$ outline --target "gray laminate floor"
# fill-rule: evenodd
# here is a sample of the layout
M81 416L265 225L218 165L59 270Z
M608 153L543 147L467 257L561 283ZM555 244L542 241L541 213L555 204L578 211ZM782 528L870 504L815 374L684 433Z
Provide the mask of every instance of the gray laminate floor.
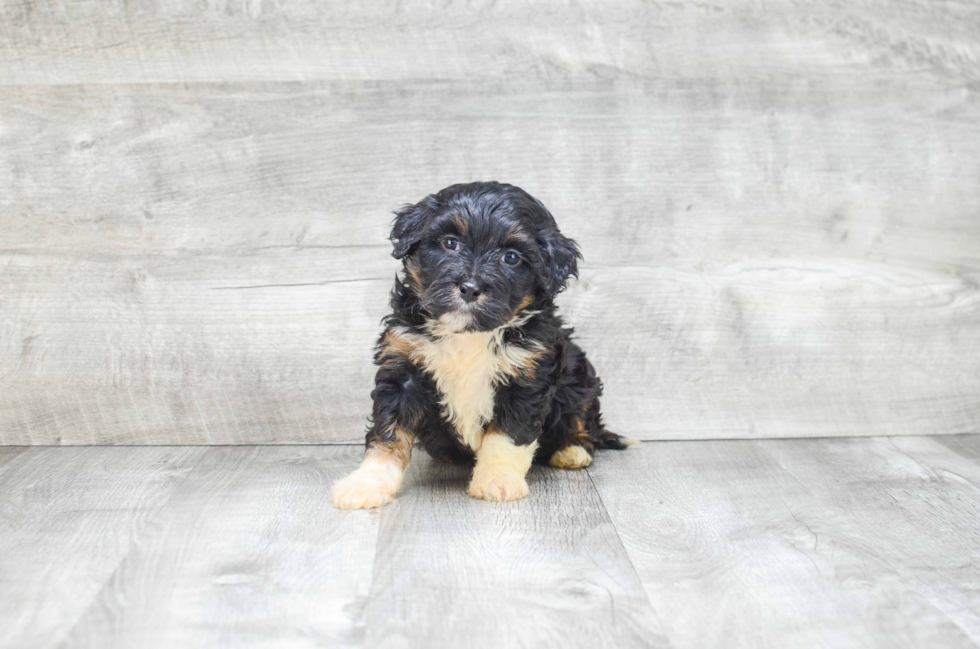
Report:
M980 434L972 436L646 443L628 452L604 452L587 472L535 468L530 475L531 497L518 503L490 504L465 496L466 473L417 454L399 503L377 511L341 512L329 506L329 484L357 463L361 450L352 446L228 447L0 447L0 645L7 647L76 646L109 647L377 646L394 647L972 647L980 644Z

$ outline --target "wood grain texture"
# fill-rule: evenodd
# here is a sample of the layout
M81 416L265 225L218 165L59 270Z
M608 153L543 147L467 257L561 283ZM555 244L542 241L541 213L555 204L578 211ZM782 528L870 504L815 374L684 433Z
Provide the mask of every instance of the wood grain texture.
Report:
M373 582L365 614L367 646L487 647L666 647L659 623L587 473L535 467L527 477L532 495L521 501L492 504L466 496L467 470L435 462L424 456L414 460L398 503L383 509Z
M980 15L972 3L937 3L915 0L885 6L868 0L813 3L739 1L648 3L636 0L618 2L549 0L531 5L516 0L373 2L275 2L214 0L204 3L149 1L134 5L118 0L96 4L31 0L4 0L0 17L0 84L274 80L510 77L563 78L657 77L698 78L804 76L858 72L870 66L882 75L916 74L925 69L980 80Z
M601 452L586 472L534 468L529 499L493 505L465 496L466 472L417 455L397 503L375 511L341 512L329 507L331 480L357 465L361 450L354 446L41 448L0 449L0 586L0 647L127 647L357 646L494 647L780 647L974 647L980 645L980 485L980 436L851 439L704 441L648 443L627 452Z
M767 442L767 450L785 466L790 466L798 479L826 493L829 500L852 516L862 539L890 557L890 562L902 580L920 592L937 608L942 611L975 643L980 645L980 466L954 453L938 442L927 438L909 437L816 443L808 440L792 446L780 441Z
M979 465L980 465L980 435L958 435L934 440L961 456Z
M359 645L364 635L363 609L370 584L379 521L377 512L345 513L330 507L329 485L357 462L362 451L354 447L216 447L209 449L154 521L153 532L133 547L65 639L64 646L104 647L329 646Z
M887 8L863 1L812 6L778 2L645 4L389 3L110 4L7 2L0 7L0 305L0 444L287 443L353 442L362 438L373 371L368 361L395 268L385 241L391 209L454 182L492 178L519 184L543 200L586 253L582 277L560 300L605 381L608 422L617 431L644 439L669 439L959 433L980 431L980 104L977 99L980 22L973 6L912 1Z
M0 477L0 646L13 648L52 647L71 629L124 557L146 534L151 521L206 450L199 447L146 448L22 449L0 453Z
M29 450L29 447L0 447L0 473L2 473L3 467L11 462L19 456Z
M877 448L889 444L888 440L793 440L777 447L786 454L775 459L769 452L777 442L650 443L626 454L603 453L589 470L674 647L973 647L976 637L909 577L906 561L927 535L931 567L922 569L951 590L972 598L972 569L963 565L974 552L962 549L976 534L977 526L946 534L908 520L900 508L882 503L870 520L866 510L852 507L845 490L861 501L886 488L903 504L917 499L919 476L903 467L887 479L868 466L878 461ZM962 502L934 516L946 526L969 514L980 502L974 493ZM825 464L835 448L848 458L848 466L838 474ZM938 553L963 567L958 571L933 571ZM830 474L825 482L812 479L809 468ZM927 490L931 493L945 489L935 484ZM831 485L836 478L846 484Z

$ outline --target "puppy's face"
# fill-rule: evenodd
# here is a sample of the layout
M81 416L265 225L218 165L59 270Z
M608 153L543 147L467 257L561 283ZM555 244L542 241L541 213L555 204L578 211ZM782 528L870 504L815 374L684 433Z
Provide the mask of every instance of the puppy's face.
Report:
M577 272L576 261L579 256L576 244L560 234L553 218L540 202L516 187L494 183L474 183L450 187L398 212L392 234L395 258L403 259L407 281L416 293L427 317L451 331L488 331L504 325L540 297L551 297L562 289L568 276Z

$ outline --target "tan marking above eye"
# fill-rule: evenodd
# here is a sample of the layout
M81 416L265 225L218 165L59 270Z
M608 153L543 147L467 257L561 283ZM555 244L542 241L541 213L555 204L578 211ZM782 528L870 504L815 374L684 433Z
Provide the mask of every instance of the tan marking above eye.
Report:
M454 214L451 218L452 223L456 226L461 234L465 234L468 230L468 223L464 216L458 214Z

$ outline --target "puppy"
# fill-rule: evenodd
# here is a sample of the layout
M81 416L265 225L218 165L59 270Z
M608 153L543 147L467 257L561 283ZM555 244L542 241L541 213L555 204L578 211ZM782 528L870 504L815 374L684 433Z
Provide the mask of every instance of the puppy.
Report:
M512 501L529 495L525 476L533 461L567 469L588 467L597 448L624 449L630 441L604 429L598 404L603 384L557 313L554 299L571 275L577 277L578 246L559 232L555 220L541 202L515 186L491 182L453 185L397 212L391 236L394 257L403 261L404 275L396 280L391 297L392 313L386 317L375 355L377 370L365 456L359 468L333 485L333 504L340 509L374 508L393 502L416 443L437 459L473 466L469 495L490 501Z

